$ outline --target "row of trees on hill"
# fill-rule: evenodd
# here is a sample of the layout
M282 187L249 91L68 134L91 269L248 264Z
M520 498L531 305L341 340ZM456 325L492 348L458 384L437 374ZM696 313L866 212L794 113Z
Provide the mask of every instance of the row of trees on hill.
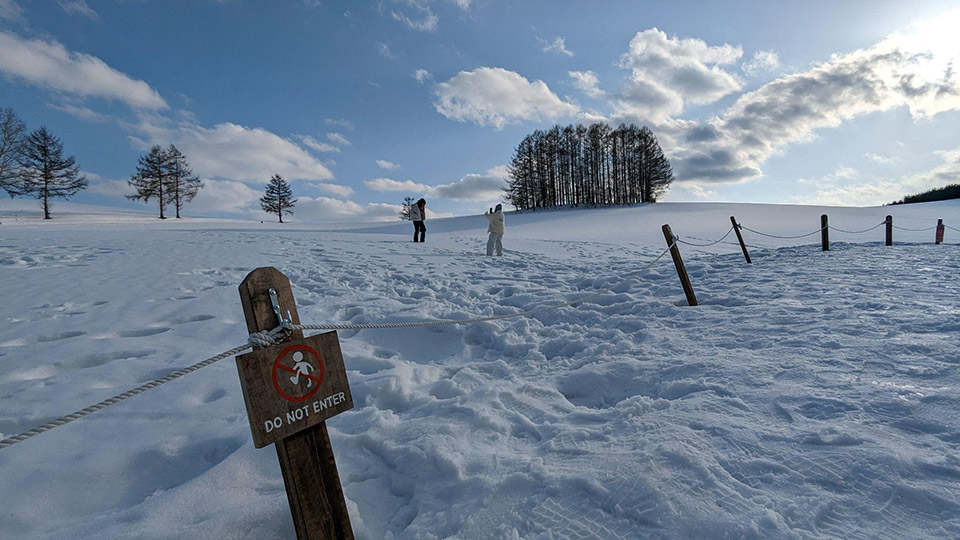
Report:
M183 206L192 200L204 185L198 176L194 175L187 159L172 143L166 150L158 145L153 146L148 154L140 157L136 171L127 183L136 190L132 195L126 195L128 199L148 202L152 199L156 200L159 206L159 218L165 219L165 206L174 206L176 218L180 219Z
M11 108L0 109L0 189L4 190L10 197L27 197L39 199L42 203L45 219L51 219L51 199L58 198L67 199L86 187L88 183L85 177L81 176L73 156L64 157L62 141L42 126L28 134L25 125Z
M956 199L960 199L960 184L951 184L946 186L925 191L917 194L905 196L902 200L890 203L894 205L936 201Z
M603 123L598 123L585 127L581 125L556 126L546 131L538 130L524 138L516 148L509 164L509 178L505 199L519 209L533 209L567 205L612 205L654 202L666 191L674 178L671 166L650 128L622 124L615 129Z

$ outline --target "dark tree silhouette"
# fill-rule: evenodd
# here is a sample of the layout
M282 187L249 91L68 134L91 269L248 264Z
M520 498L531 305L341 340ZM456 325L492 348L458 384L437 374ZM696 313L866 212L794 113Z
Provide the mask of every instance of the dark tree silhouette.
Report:
M69 199L79 191L87 187L88 183L85 177L80 176L73 156L63 158L63 147L61 141L42 126L26 137L21 164L14 189L20 195L37 198L42 201L45 219L51 219L51 198Z
M275 174L270 180L266 187L265 195L260 200L261 206L265 212L278 215L280 223L283 223L283 214L293 214L292 209L297 201L296 199L292 199L292 191L290 187L280 175Z
M184 205L192 200L204 185L198 176L194 175L186 158L172 143L166 151L166 175L168 202L173 205L176 211L176 218L181 218L180 212Z
M6 191L10 197L17 195L16 187L19 183L20 168L23 158L26 130L26 126L11 108L0 109L0 190Z
M404 220L411 220L410 214L411 208L415 202L414 198L409 196L404 198L403 203L398 215L399 219Z
M170 166L170 155L158 145L154 145L148 154L139 158L137 169L127 183L137 191L132 195L127 195L127 199L148 201L155 198L159 205L159 219L166 219L164 213L165 205L171 202L173 198L168 189L168 174Z
M655 136L648 128L622 124L614 130L602 122L586 127L581 125L561 127L556 126L547 131L538 130L524 138L517 146L508 166L510 181L505 189L507 201L520 209L533 209L560 206L633 204L641 202L655 202L668 188L673 179L672 169Z

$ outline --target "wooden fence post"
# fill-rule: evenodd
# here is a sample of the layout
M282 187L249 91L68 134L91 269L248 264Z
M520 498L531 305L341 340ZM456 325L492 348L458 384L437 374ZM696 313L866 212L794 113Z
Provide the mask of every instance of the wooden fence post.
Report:
M752 264L752 262L742 236L739 224L737 222L734 216L731 216L730 218L737 237L739 242L746 261L748 264Z
M893 238L893 219L891 215L886 215L886 225L885 246L892 246Z
M697 306L698 304L688 275L683 262L673 234L669 224L664 224L662 229L667 245L670 246L670 252L678 274L689 306Z
M821 229L822 251L829 251L829 235L828 216L825 214L821 214Z
M298 539L354 539L334 457L325 423L320 423L275 443L296 533ZM289 279L275 268L266 267L254 270L241 283L239 290L248 332L271 330L280 324L269 296L270 289L274 289L281 306L293 324L299 324L299 317ZM303 339L302 331L293 331L287 339Z
M943 242L944 232L945 227L944 226L942 218L938 220L935 238L935 243L938 245Z

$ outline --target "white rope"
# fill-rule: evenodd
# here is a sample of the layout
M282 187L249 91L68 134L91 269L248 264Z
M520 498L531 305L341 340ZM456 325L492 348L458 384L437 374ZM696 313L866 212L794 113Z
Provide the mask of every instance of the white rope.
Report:
M894 225L893 228L899 230L913 232L922 232L934 230L938 227L935 226L926 228L916 229L910 228L906 228Z
M570 301L522 312L460 320L442 320L396 323L297 325L285 322L272 330L251 333L246 344L239 346L153 381L22 433L0 440L0 450L93 413L129 398L184 376L226 358L240 353L255 346L268 347L283 341L292 330L351 330L374 329L428 327L451 325L461 325L519 317L523 317L571 306L610 291L613 288L606 288ZM630 273L620 283L625 282L635 275L646 271L664 256L677 243L675 242L642 269Z
M825 227L821 227L821 228L815 231L806 234L794 236L781 236L769 234L754 230L744 226L740 223L740 228L766 237L781 239L795 239L802 238L814 235L819 233L823 231Z
M679 238L676 240L678 243L694 247L710 247L714 245L718 244L724 240L734 229L733 225L720 239L711 243L705 244L700 244L688 242L680 239Z
M878 224L868 229L860 231L850 231L838 228L831 226L829 228L838 232L850 234L860 234L868 232L886 224L885 220Z
M2 449L78 419L134 396L186 375L228 357L233 356L253 346L252 342L234 348L183 369L174 372L162 378L158 379L75 412L17 435L6 438L0 441L0 449ZM283 330L279 326L277 330Z

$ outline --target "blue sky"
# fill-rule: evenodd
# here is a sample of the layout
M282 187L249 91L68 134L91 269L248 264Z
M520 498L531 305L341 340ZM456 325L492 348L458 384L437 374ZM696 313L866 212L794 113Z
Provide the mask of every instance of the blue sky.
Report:
M321 0L0 0L0 107L12 107L31 129L44 125L59 136L92 183L75 201L137 208L145 205L123 199L139 156L154 144L177 144L207 185L184 214L265 218L256 201L272 173L284 175L299 198L295 220L393 220L403 196L425 196L436 216L481 212L496 200L513 147L529 132L559 123L633 122L653 128L672 163L678 179L664 200L874 205L960 179L960 77L953 65L960 55L960 4L940 2L693 2L426 0L339 2Z

